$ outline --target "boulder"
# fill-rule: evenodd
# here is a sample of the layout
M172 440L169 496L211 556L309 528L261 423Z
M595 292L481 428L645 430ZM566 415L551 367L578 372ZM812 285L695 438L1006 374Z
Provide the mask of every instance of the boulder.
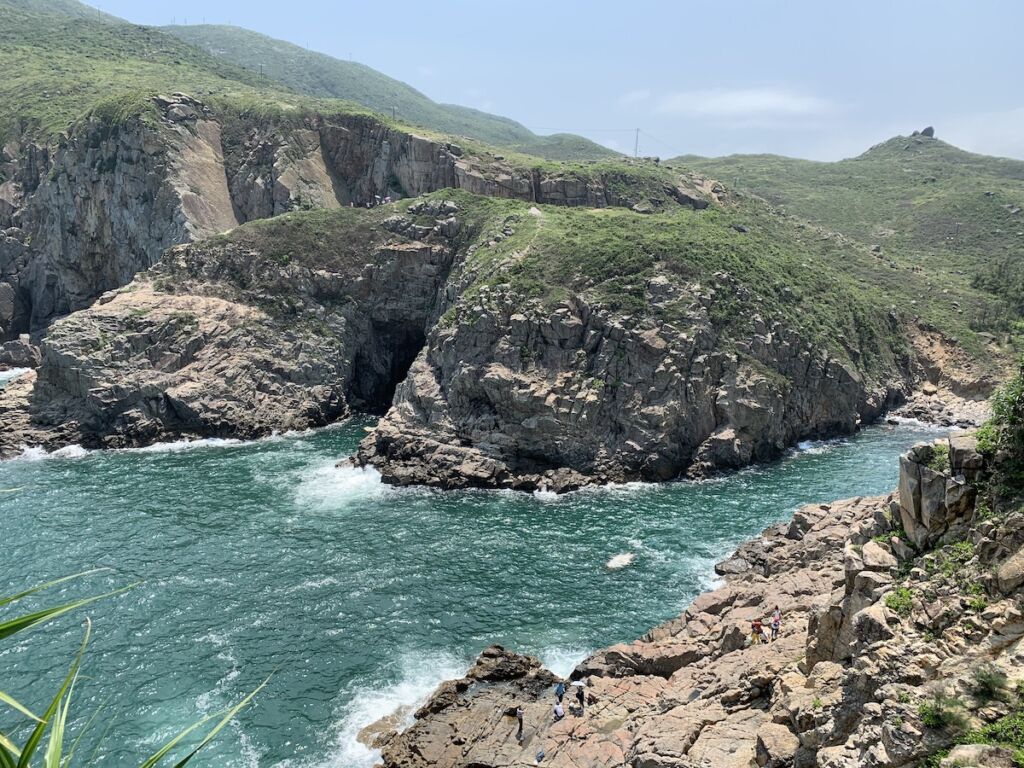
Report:
M977 744L975 745L962 745L954 747L947 756L940 763L940 768L1014 768L1015 764L1013 754L1007 749L990 745Z
M793 766L796 753L800 745L799 738L788 728L781 724L771 723L762 726L758 729L755 746L755 758L757 765L761 768L789 768Z
M1024 583L1024 547L1022 547L999 567L997 575L999 590L1004 594L1009 594L1019 589Z

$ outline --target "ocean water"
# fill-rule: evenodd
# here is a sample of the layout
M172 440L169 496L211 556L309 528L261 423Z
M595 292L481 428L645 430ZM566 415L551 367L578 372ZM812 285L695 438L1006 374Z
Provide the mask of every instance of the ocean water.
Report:
M81 638L83 615L92 618L93 634L74 710L77 728L101 705L103 714L83 742L82 755L97 749L96 766L125 766L137 763L185 725L234 702L273 672L269 686L193 765L364 768L375 756L355 740L360 727L425 697L441 679L459 675L482 648L495 641L539 656L554 670L565 674L592 649L632 638L677 613L714 580L712 565L741 541L789 515L800 504L889 491L897 482L897 455L915 442L939 434L921 426L873 427L850 439L802 445L783 460L702 483L632 484L559 496L476 491L454 493L385 487L373 471L334 468L336 460L352 452L370 421L354 420L330 429L248 443L220 440L160 445L143 450L90 453L74 447L49 456L36 450L0 465L0 595L83 569L106 567L110 570L53 592L52 600L83 596L139 581L131 590L0 647L0 687L40 709L63 675Z

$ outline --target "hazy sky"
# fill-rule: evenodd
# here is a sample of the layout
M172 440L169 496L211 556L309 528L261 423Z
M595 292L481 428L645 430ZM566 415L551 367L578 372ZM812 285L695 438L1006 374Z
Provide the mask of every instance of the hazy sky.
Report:
M640 153L661 155L772 152L816 159L836 159L857 154L876 142L933 124L939 137L973 151L1024 158L1023 2L1019 0L837 1L735 0L731 2L563 0L329 1L325 0L176 0L172 2L97 0L91 4L138 23L233 23L342 58L352 58L416 87L435 100L466 105L511 117L540 133L570 130L631 154L634 127L642 128Z

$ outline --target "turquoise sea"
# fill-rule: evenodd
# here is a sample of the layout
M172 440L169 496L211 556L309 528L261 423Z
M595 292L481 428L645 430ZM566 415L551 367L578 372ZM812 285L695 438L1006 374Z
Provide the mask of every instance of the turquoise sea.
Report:
M338 459L352 452L370 420L353 420L329 429L248 443L213 440L103 453L71 448L47 456L36 450L0 465L0 522L4 540L0 595L73 572L101 566L110 570L54 592L53 600L81 596L140 581L132 590L0 648L0 687L41 709L70 664L87 614L94 626L75 709L77 726L102 705L103 712L82 750L96 749L96 766L130 766L191 721L236 701L273 671L273 679L255 702L193 766L369 767L374 755L354 739L360 728L400 706L423 699L441 679L459 675L482 648L495 641L536 655L563 674L592 649L633 638L679 611L713 580L713 563L768 525L787 518L799 504L888 491L896 484L898 453L937 432L920 426L870 427L851 439L803 445L778 462L701 483L632 484L559 496L476 491L451 493L385 487L375 472L334 468ZM607 560L624 552L636 554L630 567L610 571Z

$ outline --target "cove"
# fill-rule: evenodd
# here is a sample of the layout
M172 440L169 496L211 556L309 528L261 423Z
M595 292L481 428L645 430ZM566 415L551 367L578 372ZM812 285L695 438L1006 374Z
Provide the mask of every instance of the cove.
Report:
M71 448L46 457L36 451L0 466L0 509L6 553L0 573L0 594L76 571L106 565L111 571L67 588L52 598L82 596L141 580L130 592L89 608L94 631L75 708L78 726L105 701L98 765L130 765L189 722L233 702L277 670L257 702L192 764L208 766L368 767L374 755L355 741L357 730L400 705L416 703L444 678L458 676L481 648L494 642L537 655L563 675L592 649L633 638L679 611L712 581L712 564L768 525L786 518L801 504L890 491L896 485L898 454L915 442L940 434L921 426L875 426L845 440L804 445L780 461L701 483L638 484L586 490L561 497L500 492L446 492L385 487L374 472L333 467L338 458L351 453L370 421L352 420L331 429L249 443L213 440L97 454ZM0 673L9 692L35 706L58 685L81 637L81 614L32 633L0 652ZM629 567L610 571L608 559L627 552L636 555Z

